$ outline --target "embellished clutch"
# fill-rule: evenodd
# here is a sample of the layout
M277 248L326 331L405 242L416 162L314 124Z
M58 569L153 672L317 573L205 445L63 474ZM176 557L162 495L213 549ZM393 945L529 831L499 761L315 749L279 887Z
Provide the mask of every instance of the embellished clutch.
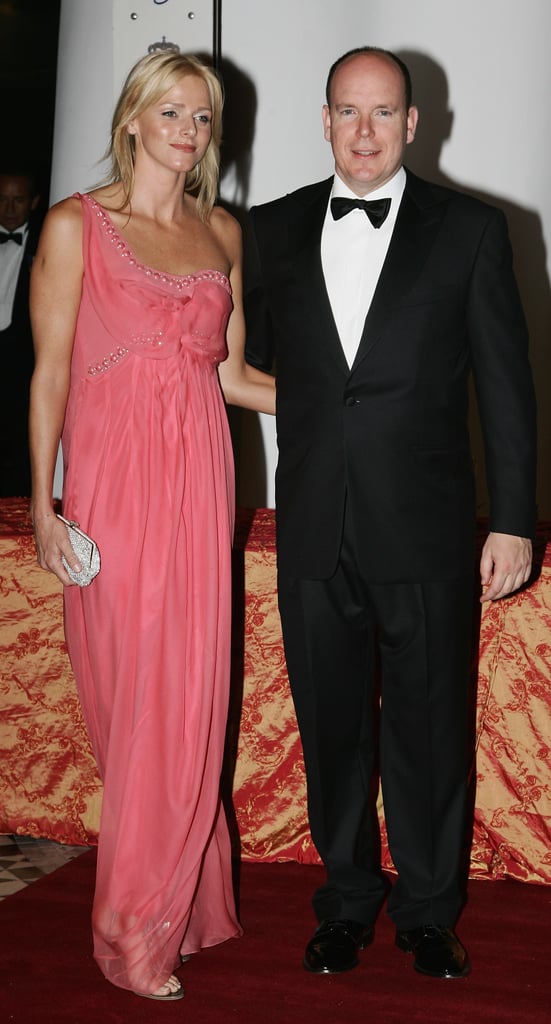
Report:
M81 564L82 568L80 572L75 572L68 564L66 560L62 555L62 563L71 579L81 587L88 586L100 571L101 562L99 550L94 540L81 530L75 522L66 519L58 513L58 518L66 525L70 542L74 552Z

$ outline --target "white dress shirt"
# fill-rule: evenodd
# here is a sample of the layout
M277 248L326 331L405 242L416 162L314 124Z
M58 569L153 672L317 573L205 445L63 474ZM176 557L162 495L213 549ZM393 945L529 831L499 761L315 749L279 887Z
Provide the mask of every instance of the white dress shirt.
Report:
M388 249L406 182L406 171L401 167L389 182L364 197L367 201L387 197L391 199L391 206L387 217L380 228L374 228L365 212L360 209L354 209L338 220L334 220L331 211L331 199L336 196L358 198L336 173L321 235L321 257L326 286L337 329L349 368L353 364L362 334L365 321Z
M21 245L11 241L0 245L0 331L8 328L12 321L12 314L19 273L23 259L28 229L28 224L21 227L17 228L17 232L21 232L23 236ZM7 234L4 228L0 227L0 233Z

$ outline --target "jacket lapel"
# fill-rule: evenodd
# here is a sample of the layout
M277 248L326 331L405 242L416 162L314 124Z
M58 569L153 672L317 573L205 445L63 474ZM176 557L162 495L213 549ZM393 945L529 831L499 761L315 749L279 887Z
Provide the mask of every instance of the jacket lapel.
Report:
M295 194L297 207L290 219L290 240L289 251L294 253L293 265L296 274L301 304L300 317L308 326L308 335L315 338L317 347L324 346L324 356L330 356L341 373L348 375L349 369L335 323L326 287L321 260L321 235L333 178L306 188Z
M430 185L408 172L407 182L391 241L367 317L351 372L355 371L379 339L394 306L413 284L420 273L440 227L444 208L441 196L437 196Z

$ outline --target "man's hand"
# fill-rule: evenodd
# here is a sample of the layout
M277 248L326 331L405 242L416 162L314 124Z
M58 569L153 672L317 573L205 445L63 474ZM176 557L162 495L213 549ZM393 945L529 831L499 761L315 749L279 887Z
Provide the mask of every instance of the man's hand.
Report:
M482 603L504 597L522 586L529 579L532 563L532 543L529 539L506 534L492 532L488 536L482 552L480 566L481 584L485 589L480 599Z

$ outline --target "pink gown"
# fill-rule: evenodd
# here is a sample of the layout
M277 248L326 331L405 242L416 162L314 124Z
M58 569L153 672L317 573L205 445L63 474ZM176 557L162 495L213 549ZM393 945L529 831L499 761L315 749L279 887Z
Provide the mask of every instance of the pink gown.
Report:
M207 270L179 278L140 265L106 213L90 195L81 199L83 222L84 281L74 345L70 393L62 438L64 461L63 511L98 541L102 563L100 574L88 588L65 588L66 636L82 707L104 787L93 916L94 955L105 976L118 987L153 992L179 964L180 956L240 934L234 906L229 838L219 790L229 690L231 593L230 584L234 483L230 435L216 367L226 356L225 328L232 306L229 281L221 272Z

